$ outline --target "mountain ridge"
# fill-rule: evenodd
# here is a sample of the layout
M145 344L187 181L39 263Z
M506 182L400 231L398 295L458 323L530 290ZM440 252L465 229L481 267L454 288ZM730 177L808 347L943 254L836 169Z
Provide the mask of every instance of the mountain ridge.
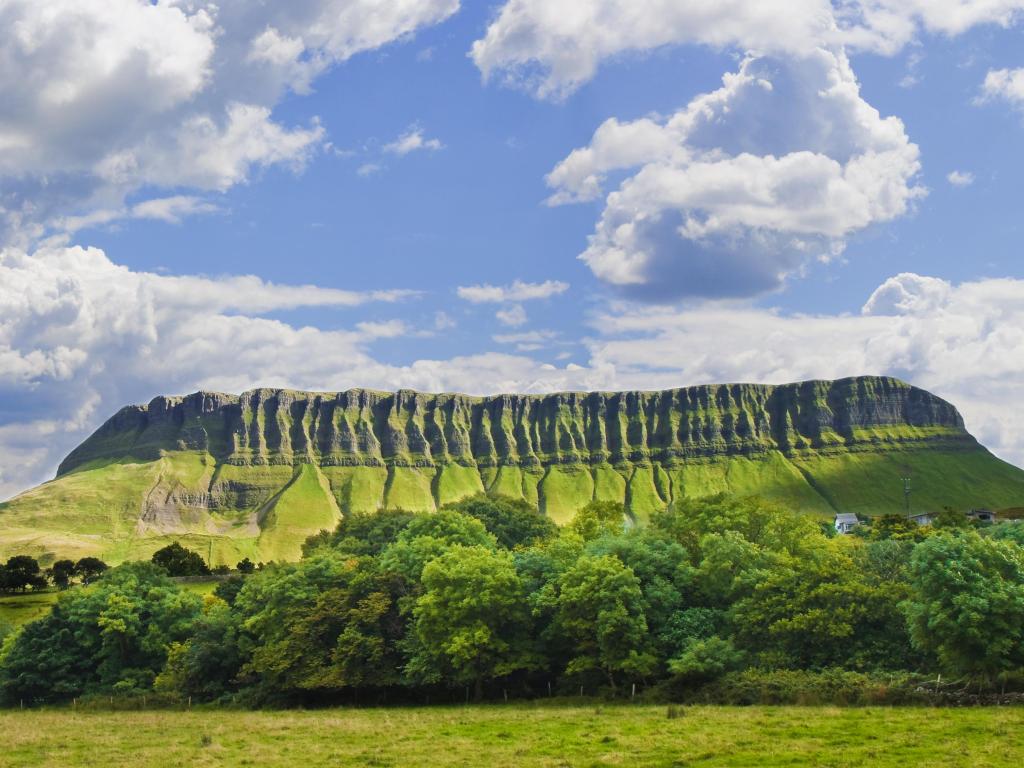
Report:
M856 377L832 381L816 380L784 385L740 384L708 385L662 390L607 392L560 392L534 395L508 394L473 396L456 393L429 394L406 389L390 392L357 388L335 393L262 388L235 395L202 391L180 397L157 396L146 405L125 406L64 460L57 472L60 476L91 460L125 451L122 439L108 451L96 445L109 433L157 431L155 449L167 449L168 429L178 428L177 441L186 447L206 450L231 464L300 456L324 460L351 458L351 465L378 466L412 456L418 467L451 460L481 464L603 463L646 457L661 460L731 453L851 446L863 439L857 429L890 428L890 434L866 436L892 440L936 439L939 435L900 434L900 428L945 429L945 439L972 441L955 406L936 396L891 377ZM222 415L222 425L208 417ZM148 447L137 440L130 448ZM405 432L393 429L397 420Z
M358 389L332 393L263 388L236 395L212 392L153 398L148 404L123 407L66 457L55 478L0 505L0 556L26 552L48 557L94 554L112 561L142 556L173 540L200 550L212 563L296 558L306 537L354 512L400 507L427 512L479 492L525 499L560 524L591 499L621 501L638 523L676 499L717 493L758 494L823 518L837 511L872 514L903 509L903 477L913 477L915 509L1020 506L1024 501L1024 472L994 457L967 432L961 415L950 402L895 378L873 376L779 385L728 384L645 391L480 396Z

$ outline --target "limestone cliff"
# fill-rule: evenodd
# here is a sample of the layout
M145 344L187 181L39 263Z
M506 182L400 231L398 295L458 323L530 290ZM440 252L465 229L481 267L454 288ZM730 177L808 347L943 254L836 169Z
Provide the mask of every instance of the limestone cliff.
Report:
M204 392L181 397L157 397L147 405L125 407L65 459L57 474L62 475L91 462L115 458L157 459L164 451L205 451L221 462L237 465L316 463L322 466L435 466L453 463L479 467L617 463L643 461L670 463L690 458L782 452L918 442L972 443L955 408L934 395L890 378L857 378L832 382L816 381L780 386L754 385L715 385L652 392L578 393L476 397L455 394L389 393L358 389L331 394L259 389L238 396Z

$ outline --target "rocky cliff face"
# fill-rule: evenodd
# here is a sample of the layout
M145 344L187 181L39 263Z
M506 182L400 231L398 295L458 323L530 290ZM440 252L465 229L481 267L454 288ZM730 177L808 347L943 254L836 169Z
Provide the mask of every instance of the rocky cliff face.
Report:
M938 397L894 379L865 377L832 382L816 381L780 386L754 385L714 385L652 392L576 393L474 397L455 394L388 393L359 389L330 394L260 389L237 396L202 392L182 397L157 397L147 405L123 408L60 465L59 476L95 461L125 458L154 460L167 451L206 451L219 462L238 466L313 463L321 466L430 467L453 463L477 467L594 464L648 461L670 464L690 458L815 450L909 442L972 442L955 407Z

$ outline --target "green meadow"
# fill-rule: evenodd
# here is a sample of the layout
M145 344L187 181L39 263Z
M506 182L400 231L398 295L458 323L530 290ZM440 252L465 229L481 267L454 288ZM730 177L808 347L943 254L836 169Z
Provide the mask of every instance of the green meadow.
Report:
M0 625L5 624L17 627L45 616L58 598L58 593L53 591L35 592L22 595L0 595Z
M1024 757L1024 710L1017 708L934 709L753 707L745 708L691 707L669 711L665 706L516 705L266 712L240 712L211 710L131 712L11 711L0 714L0 727L5 735L0 767L75 768L82 766L241 766L321 768L344 766L791 766L1018 766Z

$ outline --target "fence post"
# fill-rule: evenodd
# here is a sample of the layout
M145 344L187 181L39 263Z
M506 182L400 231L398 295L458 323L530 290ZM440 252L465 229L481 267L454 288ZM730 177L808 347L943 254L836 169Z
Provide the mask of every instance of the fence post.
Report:
M635 699L636 690L636 686L635 682L632 684L631 699Z

